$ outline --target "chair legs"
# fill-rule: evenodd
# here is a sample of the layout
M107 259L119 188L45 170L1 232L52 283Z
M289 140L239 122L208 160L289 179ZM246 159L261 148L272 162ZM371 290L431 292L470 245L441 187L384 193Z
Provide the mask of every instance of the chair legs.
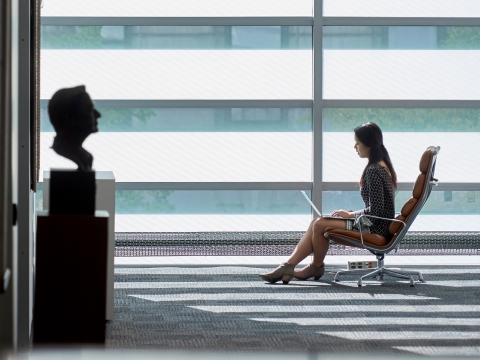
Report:
M358 287L363 287L363 280L369 278L375 278L378 276L382 281L385 276L389 276L397 278L409 280L411 288L415 286L415 281L413 276L418 276L420 282L424 282L423 276L419 271L403 270L397 268L393 269L385 268L384 265L384 255L377 255L377 260L378 264L376 269L347 270L339 271L335 274L334 281L339 282L339 275L361 275L358 281Z

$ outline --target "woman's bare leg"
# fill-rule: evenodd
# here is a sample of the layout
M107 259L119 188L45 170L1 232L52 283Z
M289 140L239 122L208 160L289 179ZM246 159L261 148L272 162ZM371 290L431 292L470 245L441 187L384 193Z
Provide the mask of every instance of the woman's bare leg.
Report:
M312 240L314 257L312 262L314 266L320 267L324 265L324 259L329 248L330 243L328 239L324 236L325 230L328 227L338 228L345 229L345 221L340 219L329 219L321 218L313 224L313 233Z
M319 220L319 218L314 218L311 222L306 232L302 237L296 247L294 251L290 257L287 261L288 263L296 266L299 263L313 252L313 244L312 240L313 232L313 226L315 222Z
M318 267L322 266L326 254L329 248L329 240L324 237L324 232L327 227L341 228L345 229L345 224L344 220L317 218L311 222L309 227L297 245L297 246L291 256L287 261L289 264L296 265L313 252L314 255L313 264Z

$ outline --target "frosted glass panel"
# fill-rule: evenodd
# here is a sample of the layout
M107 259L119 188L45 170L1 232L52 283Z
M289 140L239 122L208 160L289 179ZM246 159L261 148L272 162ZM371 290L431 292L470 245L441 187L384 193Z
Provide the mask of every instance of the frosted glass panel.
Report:
M240 215L236 214L226 215L211 214L177 215L170 215L140 214L136 215L128 214L117 214L115 217L115 228L116 232L209 232L220 231L229 232L236 231L240 232L253 231L305 231L308 227L312 218L311 214L299 215Z
M324 0L324 16L351 17L480 17L480 2L476 0L423 0L421 1L415 0Z
M41 45L43 49L312 49L312 26L306 26L56 26L48 25L41 28L42 40Z
M89 0L80 1L75 0L43 0L42 16L50 16L65 17L69 16L88 17L207 17L266 16L312 16L312 0L200 0L138 0L134 2L130 0L103 1Z
M83 146L94 155L94 169L99 170L110 170L114 172L117 182L226 182L311 181L312 145L312 134L307 132L251 133L172 133L161 132L151 133L103 133L99 132L87 138ZM56 154L50 147L53 142L54 133L43 132L41 136L41 168L40 173L53 167L76 167L72 162Z
M49 99L58 88L85 84L93 99L256 99L312 99L312 50L258 50L254 51L244 50L81 50L42 50L41 99Z
M418 164L421 156L428 146L440 146L441 150L438 156L435 177L442 182L480 182L480 169L477 165L480 151L480 134L473 132L444 133L434 132L384 132L384 143L389 153L399 181L404 182L414 182L419 174ZM347 182L358 181L367 162L367 159L360 159L354 150L353 131L351 132L324 132L323 137L323 180L329 182Z
M324 50L324 95L326 99L387 99L476 100L480 99L480 51L471 50L330 50Z

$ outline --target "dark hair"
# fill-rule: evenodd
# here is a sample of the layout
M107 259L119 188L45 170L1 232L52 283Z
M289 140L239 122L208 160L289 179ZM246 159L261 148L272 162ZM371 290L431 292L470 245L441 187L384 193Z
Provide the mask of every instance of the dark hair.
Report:
M383 160L387 166L391 176L394 187L397 188L397 176L392 164L387 150L383 144L383 135L379 126L373 122L369 122L359 126L354 129L355 134L358 140L364 145L370 149L369 160L361 176L360 184L362 185L366 170L370 165L378 163Z

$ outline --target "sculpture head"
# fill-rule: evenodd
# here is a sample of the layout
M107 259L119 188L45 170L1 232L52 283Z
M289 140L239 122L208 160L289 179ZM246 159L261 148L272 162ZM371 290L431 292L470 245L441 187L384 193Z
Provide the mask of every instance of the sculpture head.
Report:
M77 137L83 141L86 137L92 133L98 132L98 119L101 115L94 107L94 105L84 86L76 86L78 87L59 89L52 97L48 105L48 111L51 122L57 134L68 133L70 137Z
M67 158L75 162L78 166L78 170L91 170L93 161L93 156L85 150L82 146L83 141L92 133L98 132L98 124L97 120L101 115L94 107L92 100L85 90L85 86L76 86L78 87L60 89L53 95L48 105L48 111L51 122L57 134L54 140L53 149L58 154Z

